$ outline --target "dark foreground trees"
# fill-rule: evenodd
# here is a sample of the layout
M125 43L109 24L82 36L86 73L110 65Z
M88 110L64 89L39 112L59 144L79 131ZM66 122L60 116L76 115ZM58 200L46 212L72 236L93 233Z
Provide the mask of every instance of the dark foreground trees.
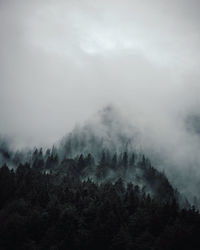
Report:
M131 183L124 185L122 178L112 183L110 181L96 184L89 179L84 181L78 176L75 177L66 175L62 177L55 174L47 174L43 171L38 171L38 168L32 168L27 164L23 165L21 164L16 171L9 170L6 165L0 168L0 250L15 249L45 250L48 249L55 250L59 249L76 250L96 249L121 250L135 249L140 250L155 250L200 249L200 216L198 211L193 207L186 210L179 207L173 195L165 201L161 201L157 197L153 198L138 186ZM84 169L85 165L82 155L78 160L78 164ZM145 178L151 178L155 174L152 168ZM124 160L127 165L126 155ZM164 178L161 182L165 182Z

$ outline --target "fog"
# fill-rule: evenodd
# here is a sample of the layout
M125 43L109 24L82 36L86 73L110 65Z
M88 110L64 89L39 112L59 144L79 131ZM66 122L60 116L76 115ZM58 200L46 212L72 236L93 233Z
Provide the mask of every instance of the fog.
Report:
M199 48L200 41L199 16L200 3L196 0L187 1L183 0L167 1L149 0L144 1L138 0L96 1L84 0L80 1L26 0L0 0L0 7L0 101L0 134L12 138L12 145L16 148L51 145L73 129L76 124L82 124L93 116L97 111L110 104L116 107L126 118L129 123L134 125L141 133L141 143L143 148L152 154L161 155L162 161L181 169L194 169L192 177L200 175L199 166L199 153L200 139L190 122L189 129L186 123L187 117L199 115L200 102L199 97L200 90L199 83L199 65L200 61Z

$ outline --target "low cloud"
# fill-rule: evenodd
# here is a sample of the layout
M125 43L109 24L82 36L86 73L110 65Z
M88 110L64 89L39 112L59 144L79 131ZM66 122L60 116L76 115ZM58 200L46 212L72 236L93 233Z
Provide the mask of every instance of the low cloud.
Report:
M199 75L198 70L200 58L199 53L199 2L194 0L190 1L176 0L172 2L152 0L148 1L130 0L110 2L104 1L50 1L1 0L0 5L0 29L1 33L0 42L0 102L0 133L13 138L13 146L17 148L30 147L44 145L51 145L65 134L72 130L76 123L81 124L100 109L109 104L116 106L127 118L128 122L137 128L141 134L140 143L150 155L160 155L163 165L175 167L181 172L182 183L188 179L191 183L193 178L199 177L199 136L192 128L188 129L186 120L192 115L199 116Z

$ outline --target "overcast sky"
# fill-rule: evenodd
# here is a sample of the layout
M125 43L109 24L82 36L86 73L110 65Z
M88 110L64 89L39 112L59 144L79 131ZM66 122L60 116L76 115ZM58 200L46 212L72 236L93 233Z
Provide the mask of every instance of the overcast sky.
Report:
M152 135L157 134L158 138L173 136L180 139L182 135L179 130L182 125L179 118L192 110L197 111L200 106L199 101L200 29L200 1L196 0L101 0L12 0L0 0L0 134L12 136L17 146L29 146L50 144L59 139L73 128L76 123L82 123L104 106L110 104L115 105L129 116L130 120Z

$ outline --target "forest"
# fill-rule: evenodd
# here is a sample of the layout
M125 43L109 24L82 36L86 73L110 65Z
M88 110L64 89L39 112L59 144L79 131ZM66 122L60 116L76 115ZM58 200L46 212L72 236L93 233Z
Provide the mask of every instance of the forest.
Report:
M200 215L198 210L193 206L174 189L163 172L156 170L145 156L133 152L112 153L107 150L101 152L99 159L90 153L86 155L82 154L72 157L60 157L55 148L47 149L44 154L42 148L29 153L29 161L24 162L22 156L18 153L12 155L8 152L4 152L5 163L0 169L0 249L5 250L17 249L44 250L48 249L52 250L67 249L72 250L104 249L127 250L131 249L144 250L155 250L200 249L199 235L200 231ZM9 167L10 163L15 164L14 168Z

